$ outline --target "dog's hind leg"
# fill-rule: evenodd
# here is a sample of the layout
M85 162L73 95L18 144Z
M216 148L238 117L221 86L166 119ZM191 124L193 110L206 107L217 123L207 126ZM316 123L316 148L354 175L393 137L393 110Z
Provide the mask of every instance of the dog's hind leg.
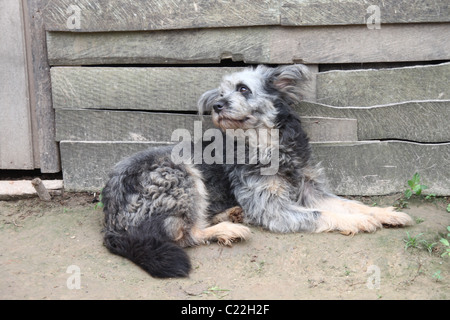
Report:
M359 232L373 232L384 225L393 226L403 226L411 224L412 220L410 216L402 212L395 212L392 207L386 208L370 207L358 202L337 197L331 197L323 200L317 203L317 207L321 212L321 217L317 228L315 232L320 232L337 230L344 234L355 234Z

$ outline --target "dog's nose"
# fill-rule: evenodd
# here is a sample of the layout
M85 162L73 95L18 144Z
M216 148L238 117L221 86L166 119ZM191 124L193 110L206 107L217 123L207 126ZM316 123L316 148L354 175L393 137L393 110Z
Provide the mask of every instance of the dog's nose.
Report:
M219 100L221 101L217 101L213 106L213 108L216 113L220 113L224 108L226 104L223 100Z

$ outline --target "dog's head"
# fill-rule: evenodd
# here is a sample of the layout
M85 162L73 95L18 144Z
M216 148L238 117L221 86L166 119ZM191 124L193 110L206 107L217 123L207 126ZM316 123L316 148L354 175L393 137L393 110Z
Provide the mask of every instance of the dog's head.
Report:
M225 76L220 84L219 88L208 91L202 95L198 103L200 113L211 112L214 124L222 130L231 129L251 129L262 128L271 129L276 127L279 122L280 114L285 113L290 104L300 101L305 87L305 80L309 80L309 72L306 66L298 64L273 68L259 66L255 68L251 68Z

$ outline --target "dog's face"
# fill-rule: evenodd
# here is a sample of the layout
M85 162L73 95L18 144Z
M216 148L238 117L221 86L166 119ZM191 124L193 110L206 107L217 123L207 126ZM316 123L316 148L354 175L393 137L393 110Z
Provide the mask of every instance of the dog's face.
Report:
M260 128L271 129L276 127L281 105L288 105L301 99L301 91L304 86L303 81L308 78L308 73L307 68L303 65L293 65L274 68L270 68L263 66L259 66L253 69L247 69L224 77L218 89L211 90L203 94L198 103L200 113L211 112L213 121L216 126L223 130L230 129L255 129Z

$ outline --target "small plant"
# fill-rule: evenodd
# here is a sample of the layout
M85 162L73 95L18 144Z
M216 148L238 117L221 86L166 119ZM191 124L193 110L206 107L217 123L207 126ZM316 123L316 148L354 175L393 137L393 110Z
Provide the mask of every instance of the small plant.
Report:
M429 194L425 196L425 199L428 200L435 200L436 198L436 194Z
M437 282L441 281L442 280L441 271L442 270L437 270L432 276L435 280Z
M410 236L409 232L406 232L408 238L404 239L405 245L405 251L409 248L420 248L420 244L422 240L418 239L424 234L422 233L421 233L414 237Z
M201 293L210 295L211 294L220 299L221 299L228 295L230 291L229 289L221 289L221 288L217 286L213 286L205 290Z
M402 209L408 208L408 201L403 197L399 197L401 198L397 199L393 205L393 206L399 210Z
M263 268L265 264L265 263L266 262L262 261L258 263L255 262L256 266L257 270L256 268L256 273L259 274L261 274L263 270Z
M94 207L95 211L97 209L101 209L105 206L104 205L102 202L102 193L100 192L98 199L99 199L97 203L96 203Z
M440 241L445 247L444 249L445 249L444 253L441 256L441 257L450 256L450 244L447 238L441 238ZM448 233L447 236L448 239L450 236L450 226L448 226L447 229Z
M404 191L404 195L398 199L396 201L393 206L397 208L397 209L401 209L408 208L408 200L410 200L413 195L420 197L428 201L432 201L436 199L436 194L429 194L425 196L421 195L423 191L429 188L428 186L421 184L420 177L419 173L416 172L413 176L412 179L407 181L408 186L409 188Z
M416 224L419 224L424 222L426 220L420 217L416 217L415 220Z
M424 248L429 252L427 253L432 254L434 248L437 244L436 242L430 243L427 242L429 241L423 240L421 242L424 246Z
M446 211L447 209L447 213L448 211L450 214L450 204L448 204L447 207Z
M421 195L423 190L428 189L428 186L420 184L420 175L416 172L411 180L408 180L408 183L409 189L405 190L404 194L406 199L410 199L411 198L413 194L419 196Z

